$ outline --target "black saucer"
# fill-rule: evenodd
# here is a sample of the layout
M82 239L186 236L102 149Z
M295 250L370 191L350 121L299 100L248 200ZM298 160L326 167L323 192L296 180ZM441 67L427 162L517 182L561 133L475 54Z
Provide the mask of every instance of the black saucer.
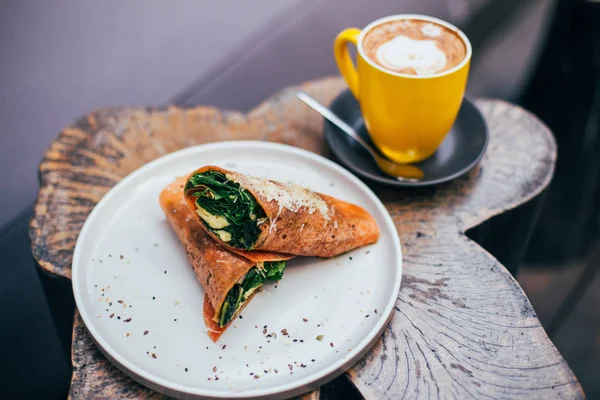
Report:
M449 133L434 155L427 159L414 165L419 167L424 173L424 178L418 182L398 181L380 172L370 155L357 143L325 119L324 130L325 138L331 150L345 166L360 177L383 184L401 187L419 187L433 185L449 181L464 174L477 165L484 153L488 142L488 129L484 118L473 102L465 97L454 125ZM357 131L359 135L372 144L365 127L360 108L358 103L350 91L346 90L336 97L329 107L338 116Z

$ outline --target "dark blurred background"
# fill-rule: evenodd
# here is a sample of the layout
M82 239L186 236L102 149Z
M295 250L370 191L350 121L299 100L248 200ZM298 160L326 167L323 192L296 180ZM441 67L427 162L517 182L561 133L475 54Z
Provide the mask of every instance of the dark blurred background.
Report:
M554 181L538 202L539 206L525 212L534 213L538 224L527 240L527 251L510 268L524 288L547 331L579 379L589 398L600 398L600 275L600 237L600 2L577 0L282 0L227 1L185 0L174 2L147 0L84 2L59 0L51 1L10 1L0 2L0 170L6 171L0 175L0 309L4 318L0 329L0 378L6 398L65 398L70 380L70 329L73 307L69 283L40 273L31 256L27 228L37 189L37 166L46 148L60 130L81 115L103 106L180 104L188 106L202 104L247 111L281 87L337 73L331 52L334 35L347 26L361 27L382 16L401 13L421 13L439 17L460 26L472 40L474 54L468 90L470 95L505 99L531 110L553 129L558 145L559 156ZM505 231L487 231L485 243L501 243Z

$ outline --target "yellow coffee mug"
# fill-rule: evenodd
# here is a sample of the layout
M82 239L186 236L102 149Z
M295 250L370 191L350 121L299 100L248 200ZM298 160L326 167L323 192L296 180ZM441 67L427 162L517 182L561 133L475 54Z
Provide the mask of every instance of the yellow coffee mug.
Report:
M343 31L336 37L334 45L334 55L339 69L353 94L359 102L366 127L374 143L382 153L390 159L400 163L410 163L424 160L434 153L450 130L456 118L462 102L466 86L472 52L470 43L465 34L451 24L436 18L420 15L407 14L387 17L374 21L361 31L356 28L350 28ZM429 76L409 75L386 70L376 64L367 57L363 48L363 39L372 28L390 21L407 19L428 21L448 28L461 38L466 48L465 58L454 68ZM347 46L349 42L356 45L358 50L356 69Z

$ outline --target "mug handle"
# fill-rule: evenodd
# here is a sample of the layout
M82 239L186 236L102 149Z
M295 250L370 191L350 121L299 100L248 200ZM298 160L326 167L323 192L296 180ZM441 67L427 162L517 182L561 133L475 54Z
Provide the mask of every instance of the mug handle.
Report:
M358 38L361 32L358 28L348 28L338 34L334 43L334 55L339 71L344 78L349 88L358 101L359 87L358 74L351 57L347 46L349 42L356 46L358 42Z

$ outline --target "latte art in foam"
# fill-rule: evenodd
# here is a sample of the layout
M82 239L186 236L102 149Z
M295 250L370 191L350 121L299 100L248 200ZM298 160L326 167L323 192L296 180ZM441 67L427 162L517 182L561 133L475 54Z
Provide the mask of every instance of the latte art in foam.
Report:
M431 37L439 37L442 32L442 31L441 27L432 23L424 24L421 28L421 32L425 35Z
M422 76L429 76L444 72L457 66L466 56L466 45L457 33L446 27L429 21L416 19L401 19L386 22L374 27L367 32L362 42L362 46L367 57L373 62L383 68L399 73Z
M443 70L447 63L446 54L438 48L436 42L432 40L415 40L405 36L397 36L391 40L382 44L376 51L376 58L379 63L388 68L394 70L400 70L411 69L415 71L416 75L431 75Z

